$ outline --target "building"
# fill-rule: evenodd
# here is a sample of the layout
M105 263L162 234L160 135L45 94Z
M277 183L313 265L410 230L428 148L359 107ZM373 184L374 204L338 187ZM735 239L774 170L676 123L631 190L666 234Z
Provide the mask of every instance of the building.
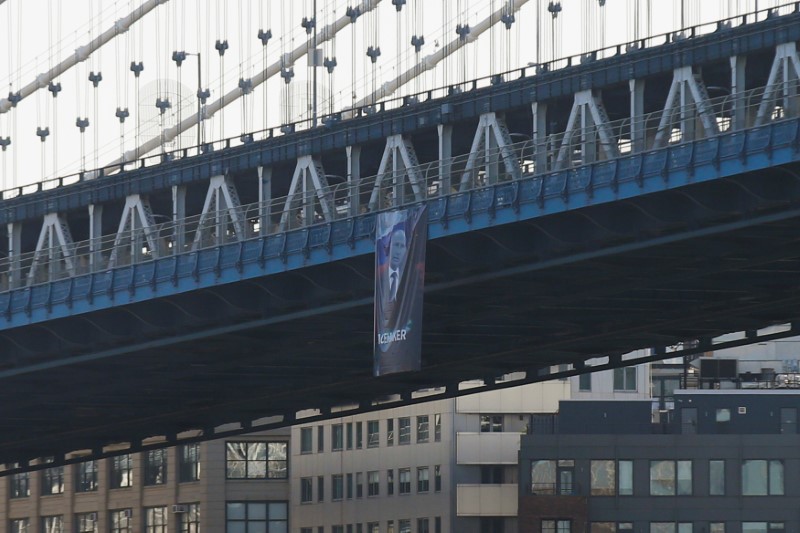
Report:
M519 533L615 533L771 533L800 530L800 475L800 436L797 432L797 412L800 407L800 392L792 390L686 390L674 392L674 413L654 424L650 401L562 401L550 434L530 434L522 438L520 454Z
M0 484L0 515L2 530L14 533L178 533L261 531L268 533L286 533L289 524L288 429L131 454L8 476Z

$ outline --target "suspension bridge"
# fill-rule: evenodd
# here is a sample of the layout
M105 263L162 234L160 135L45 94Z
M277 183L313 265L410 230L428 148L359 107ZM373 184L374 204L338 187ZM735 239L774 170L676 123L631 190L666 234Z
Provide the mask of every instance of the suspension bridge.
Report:
M128 442L132 450L241 433L269 427L461 394L459 382L479 377L487 389L798 334L798 231L800 223L800 119L798 107L800 4L793 2L585 52L389 98L371 94L357 105L254 132L166 150L167 139L197 126L208 110L164 128L149 142L90 169L5 190L0 217L8 230L0 238L0 384L0 458L11 463L83 449L101 457L110 443ZM372 377L375 222L377 213L423 203L429 208L422 372ZM525 2L493 4L484 29L513 25ZM332 25L354 23L378 3L362 3ZM415 78L399 70L398 86Z

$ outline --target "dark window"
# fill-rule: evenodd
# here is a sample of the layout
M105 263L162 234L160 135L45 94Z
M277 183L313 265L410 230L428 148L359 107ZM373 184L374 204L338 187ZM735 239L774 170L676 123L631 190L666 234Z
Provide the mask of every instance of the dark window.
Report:
M363 497L363 473L359 472L357 473L356 474L356 481L355 485L356 489L356 498L360 498Z
M442 425L441 414L434 414L434 438L435 442L441 442Z
M409 468L405 468L401 469L398 469L399 483L399 494L409 494L411 485L411 472Z
M305 427L300 429L300 453L305 454L312 453L312 427Z
M481 415L480 422L480 432L503 432L503 415Z
M411 440L411 426L410 417L402 417L398 419L398 424L399 434L398 443L401 445L410 444Z
M592 391L592 373L584 373L579 376L579 391Z
M632 367L617 368L613 370L614 391L637 391L636 374L636 367Z
M394 419L387 419L387 446L393 446L394 442Z
M162 506L162 507L145 508L145 533L167 533L167 508Z
M442 533L442 528L441 517L435 517L435 529L434 533Z
M439 464L434 467L434 488L435 492L440 492L442 487L442 483L441 468Z
M557 463L556 476L557 474L557 494L562 495L573 495L575 491L574 484L574 460L559 460ZM594 483L594 473L592 473L592 480Z
M417 533L430 533L429 524L429 519L427 518L418 518L417 521Z
M110 459L110 486L112 489L117 488L127 488L133 486L133 482L132 459L130 454L126 454L124 455L116 456Z
M317 501L320 502L324 501L324 476L318 476L317 481Z
M226 502L226 532L233 532L246 531L268 533L283 533L288 531L288 502Z
M110 527L110 533L132 533L131 521L132 511L131 509L118 510L110 511L109 515Z
M158 485L165 484L167 480L167 449L159 449L157 450L148 450L145 454L145 485Z
M29 518L22 518L20 519L15 519L11 520L11 533L28 533L29 529Z
M98 490L97 475L97 462L93 460L77 464L75 468L76 476L76 492L90 492Z
M324 426L319 426L318 428L317 439L317 452L320 453L324 451Z
M389 469L388 471L387 469L387 495L391 495L390 496L394 494L394 471L393 469Z
M363 446L363 423L361 422L357 422L356 425L356 448L360 450Z
M781 408L780 412L781 420L781 433L786 434L797 434L797 408L791 407L793 408Z
M42 484L41 491L42 495L51 495L62 494L64 491L64 466L57 466L55 467L48 468L42 471L41 480Z
M255 441L251 442L226 442L226 471L228 479L284 479L288 478L287 455L287 443L283 441L274 442Z
M504 470L502 466L492 465L481 465L481 484L500 484L504 483Z
M504 519L499 517L481 517L480 524L480 533L505 533L504 527L505 523Z
M180 470L180 481L185 482L198 481L200 478L200 445L195 443L181 446L179 454Z
M379 445L380 432L379 427L379 420L367 421L367 445L369 448L378 447Z
M346 476L346 495L347 499L352 499L353 497L353 474L349 472Z
M185 504L186 512L177 514L179 515L180 533L200 533L200 503Z
M571 533L571 520L563 519L543 519L541 522L541 533Z
M11 475L10 480L10 494L11 498L21 498L30 496L30 478L28 472L22 472ZM10 468L18 468L18 464L14 464Z
M312 478L306 477L301 479L301 503L309 503L313 501L313 496L312 492L313 488Z
M429 467L417 467L417 492L429 492Z
M332 475L331 484L331 499L335 501L343 499L344 495L344 490L343 475Z
M347 423L346 426L346 449L348 449L349 450L353 448L353 423Z
M336 451L343 449L343 428L342 424L335 424L331 426L332 440L332 450Z
M380 477L378 471L369 471L367 475L368 496L378 496L380 492L379 486L380 484Z
M398 529L399 533L411 533L411 520L407 519L402 519L398 521Z
M417 443L423 443L428 442L429 438L429 419L428 415L417 416Z

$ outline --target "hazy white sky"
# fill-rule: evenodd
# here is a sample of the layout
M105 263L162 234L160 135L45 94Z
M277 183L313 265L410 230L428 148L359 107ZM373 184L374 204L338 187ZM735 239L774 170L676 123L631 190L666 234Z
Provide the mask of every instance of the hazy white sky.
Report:
M307 40L300 21L313 16L314 0L168 0L128 31L58 78L62 90L55 99L43 88L8 112L0 115L0 137L11 137L12 145L0 155L0 190L101 166L159 133L161 127L196 111L198 59L191 55L180 70L171 59L173 51L201 52L202 86L211 90L211 102ZM597 0L561 0L562 10L555 20L547 11L549 0L529 0L521 8L510 31L500 24L394 95L403 95L499 72L632 40L634 35L657 34L754 10L782 4L775 0L607 0L601 9ZM375 11L339 33L335 41L320 46L326 57L335 57L338 63L331 77L324 68L318 69L319 113L341 109L359 100L456 37L457 24L475 26L491 12L522 0L408 0L400 13L389 0L381 0ZM0 43L6 53L0 55L0 95L16 92L138 7L145 0L6 0L0 7L0 24L7 24ZM278 75L205 123L205 140L231 137L304 118L309 70L304 58L296 63L290 90ZM317 0L318 29L340 17L354 0ZM196 128L165 148L192 145L198 141ZM161 118L155 106L156 98L169 98L173 107ZM410 44L413 35L423 35L426 41L418 56ZM381 54L374 66L365 53L370 46L380 46ZM145 64L138 84L129 68L132 61ZM273 37L264 49L258 38L258 31L270 29ZM129 108L130 116L122 127L115 114L117 108ZM76 125L76 118L89 118L90 127L82 135ZM229 47L221 59L214 43L227 40ZM103 74L97 90L88 78L91 72ZM36 134L37 128L49 128L50 134L43 143Z

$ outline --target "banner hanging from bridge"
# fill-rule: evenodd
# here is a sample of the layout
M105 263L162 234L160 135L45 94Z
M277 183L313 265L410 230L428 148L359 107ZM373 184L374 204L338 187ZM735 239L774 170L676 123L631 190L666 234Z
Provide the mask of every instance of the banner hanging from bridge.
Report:
M378 376L392 373L421 370L422 312L427 234L427 206L415 206L403 210L378 213L376 225L376 249L374 327L375 334L374 355L374 375Z

